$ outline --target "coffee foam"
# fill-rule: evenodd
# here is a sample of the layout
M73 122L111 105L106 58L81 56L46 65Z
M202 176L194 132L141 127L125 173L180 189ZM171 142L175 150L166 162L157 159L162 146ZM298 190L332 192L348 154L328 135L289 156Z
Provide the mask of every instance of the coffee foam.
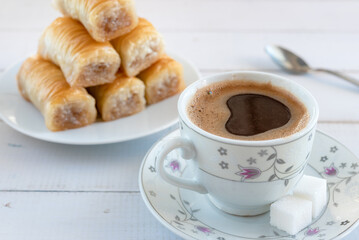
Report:
M266 140L282 138L289 136L301 130L308 124L310 116L305 106L293 95L283 88L274 86L270 83L257 83L246 80L229 80L222 82L214 83L198 90L189 102L187 109L187 113L191 121L200 128L208 132L225 138L256 141L261 140ZM225 125L231 114L226 104L227 100L232 96L245 93L258 94L268 96L281 102L288 107L291 113L291 118L288 123L279 128L273 129L256 135L248 136L242 136L231 134L226 130Z

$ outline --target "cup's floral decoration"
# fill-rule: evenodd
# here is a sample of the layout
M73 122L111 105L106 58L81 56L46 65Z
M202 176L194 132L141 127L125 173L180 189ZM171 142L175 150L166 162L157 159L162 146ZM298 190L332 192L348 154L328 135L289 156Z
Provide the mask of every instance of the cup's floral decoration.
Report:
M253 168L244 168L239 165L238 166L238 167L240 171L235 173L236 174L242 177L242 181L246 179L254 179L260 176L261 172L260 169L252 167Z
M218 168L231 174L220 171L213 171L209 168L205 170L210 173L219 177L236 181L239 180L249 182L263 182L281 180L286 187L289 184L290 180L296 177L303 172L311 153L309 148L314 140L313 136L314 132L313 131L308 134L307 139L306 139L309 143L307 152L301 152L295 162L293 159L286 159L288 156L284 150L284 154L282 154L282 145L278 146L270 146L256 147L251 150L245 150L243 155L236 153L237 151L232 152L231 148L226 146L220 145L215 148L216 152L215 154ZM233 176L233 174L239 176L240 178ZM238 167L239 171L234 168Z
M290 165L283 170L279 170L283 168L279 168L278 165L282 165L287 164L286 161L278 157L277 151L275 147L271 147L267 149L262 149L257 153L260 159L271 163L266 169L262 169L254 167L257 163L257 159L255 156L249 157L246 161L248 165L244 166L240 164L237 165L239 170L235 174L241 177L241 181L249 181L258 178L262 175L264 176L262 178L269 175L268 179L263 179L263 181L267 181L282 180L286 187L288 184L290 179L296 176L298 172L303 171L306 165L304 160L300 165L294 166L295 165ZM308 152L308 154L306 158L310 157ZM222 166L223 161L219 164ZM262 179L259 179L260 182Z

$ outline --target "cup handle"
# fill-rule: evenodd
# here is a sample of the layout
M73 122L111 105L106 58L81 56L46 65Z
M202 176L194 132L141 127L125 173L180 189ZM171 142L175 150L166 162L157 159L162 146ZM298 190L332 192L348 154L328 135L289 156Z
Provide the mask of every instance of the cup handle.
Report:
M188 160L193 159L196 155L196 151L192 143L188 140L184 138L180 137L176 137L171 139L164 143L161 150L157 157L156 165L156 169L158 169L159 174L162 179L171 184L181 188L184 188L204 194L208 192L204 186L198 182L195 178L189 179L174 176L168 173L164 168L164 161L166 157L169 153L175 149L180 148L181 150L181 155L183 159Z

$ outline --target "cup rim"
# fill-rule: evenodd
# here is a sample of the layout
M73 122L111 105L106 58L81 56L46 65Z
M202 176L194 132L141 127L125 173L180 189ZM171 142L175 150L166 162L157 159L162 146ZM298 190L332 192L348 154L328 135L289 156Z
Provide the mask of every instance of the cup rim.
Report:
M177 106L180 118L184 122L187 127L200 134L215 141L221 142L226 144L246 146L266 146L281 145L285 143L291 142L297 139L302 137L308 133L316 126L319 116L319 109L318 104L316 100L312 94L305 88L301 85L289 79L275 74L257 71L231 71L229 72L219 73L203 77L189 85L181 94L178 101ZM224 79L220 80L216 80L220 77L228 76L228 78L236 74L246 74L264 76L271 78L278 79L287 82L292 85L296 88L300 89L305 95L309 97L313 105L313 112L310 116L310 120L304 128L297 132L291 135L282 138L278 138L266 140L250 140L232 139L219 136L208 132L202 129L197 126L191 121L187 115L186 110L186 104L182 103L186 95L195 88L200 85L205 81L210 80L209 84L216 82L225 81ZM295 96L299 98L295 93L291 93ZM202 87L207 86L204 84Z

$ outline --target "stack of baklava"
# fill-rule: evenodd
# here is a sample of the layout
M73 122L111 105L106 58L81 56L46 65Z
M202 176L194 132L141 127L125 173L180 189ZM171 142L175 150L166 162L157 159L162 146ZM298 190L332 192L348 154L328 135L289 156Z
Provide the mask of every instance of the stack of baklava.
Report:
M44 116L46 125L52 132L81 127L93 123L96 119L97 113L96 108L104 121L108 121L131 115L142 111L147 105L152 104L179 93L184 87L182 68L180 64L165 54L163 39L150 22L142 18L137 18L133 0L54 0L54 5L65 16L56 19L52 24L45 29L39 41L38 54L25 60L17 75L18 87L23 97L34 104Z

